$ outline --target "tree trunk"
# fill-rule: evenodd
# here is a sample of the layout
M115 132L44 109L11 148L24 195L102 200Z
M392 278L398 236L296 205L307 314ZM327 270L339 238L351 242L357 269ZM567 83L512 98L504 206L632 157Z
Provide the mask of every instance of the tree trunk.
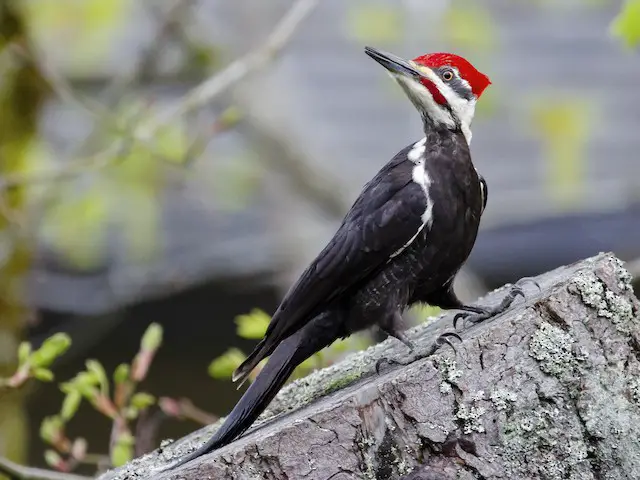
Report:
M12 55L5 50L12 41L23 46L26 35L26 28L16 7L19 3L5 0L0 3L0 52L6 56L0 74L0 176L27 171L37 126L37 116L46 91L45 85L36 67L19 54L13 63L6 59ZM0 191L0 235L2 239L0 266L0 377L8 377L15 371L17 346L22 339L22 333L27 312L24 300L24 282L29 264L29 253L26 241L19 236L23 234L13 222L24 214L25 200L25 188L17 187ZM26 456L27 436L27 426L21 392L14 391L0 395L0 455L19 462L24 462Z
M503 315L462 332L462 343L455 343L455 351L446 344L433 354L406 366L389 367L377 376L373 366L380 356L401 360L408 355L406 347L392 338L335 365L285 387L263 417L291 410L229 445L174 471L159 475L149 474L150 470L192 450L209 437L216 426L210 426L118 469L103 475L100 480L125 479L315 479L320 480L375 479L600 479L640 478L640 304L631 291L631 277L615 256L603 254L539 276L540 291L527 284L527 302L519 302ZM441 332L451 329L452 313L416 327L409 332L421 350L427 349ZM482 303L495 304L505 295L505 289L486 296Z

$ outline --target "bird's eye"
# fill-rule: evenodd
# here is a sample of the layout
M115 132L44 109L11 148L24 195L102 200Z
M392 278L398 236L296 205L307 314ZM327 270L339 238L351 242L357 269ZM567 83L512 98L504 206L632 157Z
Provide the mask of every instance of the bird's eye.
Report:
M442 75L442 78L446 81L451 81L454 77L454 75L452 71L450 70L445 70Z

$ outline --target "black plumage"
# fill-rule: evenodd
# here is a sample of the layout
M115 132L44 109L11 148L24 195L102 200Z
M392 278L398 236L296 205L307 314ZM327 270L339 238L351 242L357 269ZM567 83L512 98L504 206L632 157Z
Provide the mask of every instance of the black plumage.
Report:
M370 48L368 53L395 76L422 115L425 137L401 150L365 185L333 237L289 290L274 314L264 337L234 374L234 380L244 381L255 366L269 355L269 360L211 440L170 467L176 467L228 443L244 432L264 410L298 364L337 339L374 325L412 347L401 331L401 315L407 307L419 302L463 310L472 322L494 315L498 310L462 304L451 287L456 274L469 256L477 236L481 217L487 202L487 185L472 163L469 145L469 124L477 98L489 80L457 57L449 54L436 54L418 57L424 68ZM443 84L449 77L454 87L449 89ZM437 97L431 93L435 87L442 93ZM463 71L470 76L466 79L461 76Z

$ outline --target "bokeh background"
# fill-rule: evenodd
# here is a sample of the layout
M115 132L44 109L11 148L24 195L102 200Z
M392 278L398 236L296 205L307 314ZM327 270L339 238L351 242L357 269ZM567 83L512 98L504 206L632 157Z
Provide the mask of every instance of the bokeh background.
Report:
M153 321L163 326L163 342L141 387L168 402L186 398L205 412L189 410L182 420L165 414L146 448L154 448L162 437L179 437L229 410L242 392L207 366L233 347L248 352L256 335L238 336L236 317L256 309L271 313L290 284L330 237L365 182L402 147L421 138L420 121L403 94L380 67L362 52L368 44L408 57L439 50L453 51L467 57L494 82L478 104L472 144L473 160L489 184L489 200L476 246L458 282L464 299L473 299L496 287L602 251L614 251L636 276L640 271L640 1L597 0L320 0L3 0L0 13L0 376L9 377L16 369L18 343L26 339L36 348L53 333L64 332L73 340L70 349L53 364L53 382L30 382L18 392L0 394L0 453L21 462L44 467L47 446L39 431L43 418L57 413L65 396L59 386L85 367L86 359L98 359L108 373L137 353L143 333ZM109 451L112 422L85 401L67 425L67 436L85 438L94 462ZM79 471L92 472L96 466L80 465Z

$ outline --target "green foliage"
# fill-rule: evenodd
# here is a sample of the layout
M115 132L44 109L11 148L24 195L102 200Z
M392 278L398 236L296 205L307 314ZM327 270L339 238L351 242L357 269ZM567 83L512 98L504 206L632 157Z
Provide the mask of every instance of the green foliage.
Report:
M130 403L134 408L141 411L146 409L150 407L155 404L156 400L154 396L145 392L138 392L132 396Z
M0 389L5 388L17 388L23 385L28 379L33 378L40 381L49 382L54 379L54 374L49 368L53 362L67 351L71 344L71 340L69 336L63 333L57 333L44 341L40 348L34 351L31 344L27 342L22 342L18 348L18 366L16 372L8 379L0 378Z
M71 344L71 339L66 333L57 333L45 340L39 349L29 355L25 363L27 363L36 368L48 368L56 359L67 351Z
M45 457L45 461L50 467L54 468L58 468L61 463L63 462L62 458L56 451L49 449L48 448L45 452L44 457Z
M300 364L294 371L290 379L293 380L307 375L316 369L326 367L348 352L365 349L370 343L366 336L359 334L354 334L347 338L335 341L332 345L315 354ZM271 318L267 313L259 309L253 309L250 313L237 316L235 320L237 327L238 336L248 339L259 339L263 337ZM237 348L230 348L222 355L213 360L208 367L208 374L214 379L230 379L233 372L246 358L246 354ZM265 362L263 360L256 369L257 372ZM252 381L255 376L250 376L248 380Z
M141 342L141 349L145 351L154 351L158 349L162 344L163 332L162 327L158 324L153 323L148 327L143 336Z
M82 395L79 390L70 390L65 397L61 408L60 417L66 422L70 420L75 414L78 410L82 399Z
M239 348L230 348L222 355L213 360L208 367L208 374L215 379L226 379L230 378L233 372L244 360L246 356Z
M133 458L133 454L135 442L135 439L130 432L124 432L116 436L113 448L112 449L110 457L112 466L117 467L124 465Z
M269 324L271 317L262 310L258 309L253 309L250 313L237 316L235 322L237 325L237 334L241 337L247 339L259 339L263 337Z
M129 377L130 373L130 368L128 364L125 363L118 365L114 371L113 376L114 384L119 385L125 383Z
M634 48L640 45L640 0L626 0L621 10L611 24L610 29L611 33L621 41L629 48Z
M162 329L158 324L151 324L144 333L140 343L140 348L131 365L124 363L119 365L112 374L113 390L111 387L108 374L100 362L93 359L87 360L85 370L78 373L71 379L59 385L65 396L59 413L45 418L40 427L40 438L56 450L49 450L47 462L55 468L64 470L77 463L86 452L86 440L77 438L72 442L65 434L66 427L76 414L83 400L87 401L96 410L114 422L114 439L110 455L112 466L121 465L132 459L135 441L128 423L138 419L141 413L156 403L156 398L147 392L136 392L137 384L144 379L157 349L161 346L163 334ZM59 352L62 344L60 340L49 342L49 348L56 348ZM29 350L22 346L20 355L29 357ZM67 461L61 454L71 458ZM45 356L45 364L50 357Z
M50 443L55 443L57 440L59 432L64 428L64 422L62 418L58 416L51 416L44 418L40 426L40 436L45 442Z

